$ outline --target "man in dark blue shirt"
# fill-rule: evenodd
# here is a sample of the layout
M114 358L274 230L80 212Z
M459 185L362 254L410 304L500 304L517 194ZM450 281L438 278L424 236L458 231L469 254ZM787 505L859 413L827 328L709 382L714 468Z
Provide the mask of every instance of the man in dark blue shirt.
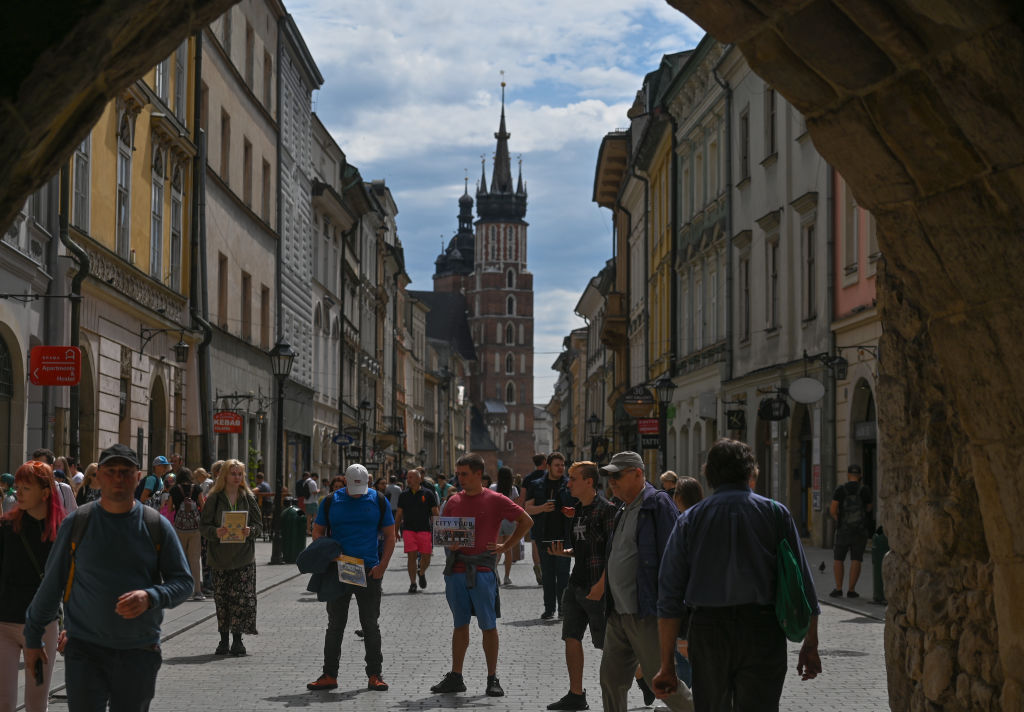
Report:
M565 476L565 457L559 452L553 452L547 457L548 472L546 477L533 480L527 488L525 510L535 520L531 535L538 542L543 589L544 609L541 618L547 620L554 617L557 609L560 615L562 597L568 584L570 569L570 559L553 555L547 549L556 542L563 546L566 538L566 520L559 511L561 507L570 505L573 501L566 488L568 480Z
M657 697L667 696L678 686L673 658L680 622L687 606L693 609L689 631L689 652L693 673L693 697L695 710L777 710L786 674L787 639L775 615L776 549L783 536L799 559L806 596L814 614L799 654L797 669L804 680L812 679L821 671L817 635L817 619L820 612L812 578L793 519L785 507L750 491L759 471L751 447L737 440L719 439L708 453L704 473L714 493L682 514L669 538L660 569L658 609L661 667L653 682Z

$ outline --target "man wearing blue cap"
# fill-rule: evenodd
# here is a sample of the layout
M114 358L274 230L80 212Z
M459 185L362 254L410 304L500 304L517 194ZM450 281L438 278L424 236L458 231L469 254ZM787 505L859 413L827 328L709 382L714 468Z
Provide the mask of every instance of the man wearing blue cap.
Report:
M163 479L165 474L171 470L171 464L165 456L161 455L153 459L151 473L142 481L136 489L135 496L142 503L155 508L159 508L159 495L163 488Z

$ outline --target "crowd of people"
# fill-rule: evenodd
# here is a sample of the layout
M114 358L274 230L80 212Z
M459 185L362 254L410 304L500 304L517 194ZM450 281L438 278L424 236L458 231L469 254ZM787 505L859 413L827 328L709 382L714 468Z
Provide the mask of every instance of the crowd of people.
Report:
M511 564L531 551L535 581L541 588L540 619L560 618L568 685L566 694L546 707L552 710L589 710L584 680L585 633L601 656L599 680L602 708L614 712L626 709L628 688L638 684L648 705L660 697L669 710L777 710L787 667L786 635L776 616L776 550L783 541L795 552L810 613L796 668L805 681L822 671L817 651L817 598L794 520L784 506L752 491L758 474L755 456L746 444L723 438L710 449L702 475L713 491L706 498L698 480L668 472L651 479L639 453L620 451L603 467L588 461L570 463L558 452L534 457L535 470L523 478L502 466L492 479L481 456L471 453L458 459L452 483L441 473L433 480L420 468L376 481L359 463L328 480L306 472L296 488L313 540L296 562L327 611L322 674L306 686L313 691L337 688L341 647L352 597L356 599L368 689L386 692L380 625L382 579L401 540L411 595L425 589L434 547L444 540L444 587L452 623L450 668L430 692L453 695L468 690L463 672L475 617L488 674L482 690L489 696L505 695L498 674L500 588L511 584ZM246 656L243 636L257 634L255 543L264 526L258 497L270 491L260 472L251 484L244 462L232 459L190 472L177 455L156 457L144 477L135 451L115 443L81 473L73 461L40 449L13 474L0 479L0 712L15 709L19 663L24 657L26 710L45 710L54 657L64 654L69 710L147 710L155 690L163 609L213 594L220 640L213 654ZM128 686L111 683L127 672L136 683Z

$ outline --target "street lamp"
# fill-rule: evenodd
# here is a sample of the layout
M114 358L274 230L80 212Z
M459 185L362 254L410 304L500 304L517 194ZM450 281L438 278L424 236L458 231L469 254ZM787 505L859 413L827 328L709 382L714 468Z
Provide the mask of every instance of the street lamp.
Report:
M661 453L661 470L667 469L667 413L668 407L675 389L675 385L668 373L665 373L653 383L659 402L659 422Z
M597 438L601 429L601 422L596 414L591 414L586 421L588 434L591 440L591 458L596 459L594 454L597 448Z
M361 436L361 463L365 464L367 460L367 431L372 405L369 401L364 399L359 405L360 414Z
M273 531L272 544L271 564L276 565L284 563L283 557L281 523L282 494L284 483L283 415L284 395L284 384L290 373L296 354L286 342L279 340L270 353L272 371L277 383L276 414L275 473L276 481L272 527Z
M573 454L575 447L574 441L571 438L565 443L567 451L565 454L569 461L572 462L574 461Z

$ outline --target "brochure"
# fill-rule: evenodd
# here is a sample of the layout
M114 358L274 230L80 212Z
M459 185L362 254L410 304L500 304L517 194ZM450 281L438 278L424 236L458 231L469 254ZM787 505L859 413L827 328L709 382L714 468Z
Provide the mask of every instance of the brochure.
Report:
M343 555L337 558L338 577L340 582L365 587L367 586L366 573L363 560L359 558Z
M220 543L241 543L245 541L244 529L248 526L248 511L226 511L222 512L222 517L221 526L227 528L228 531L226 535L220 539Z
M475 517L432 517L433 543L436 545L454 548L472 548L475 544Z

